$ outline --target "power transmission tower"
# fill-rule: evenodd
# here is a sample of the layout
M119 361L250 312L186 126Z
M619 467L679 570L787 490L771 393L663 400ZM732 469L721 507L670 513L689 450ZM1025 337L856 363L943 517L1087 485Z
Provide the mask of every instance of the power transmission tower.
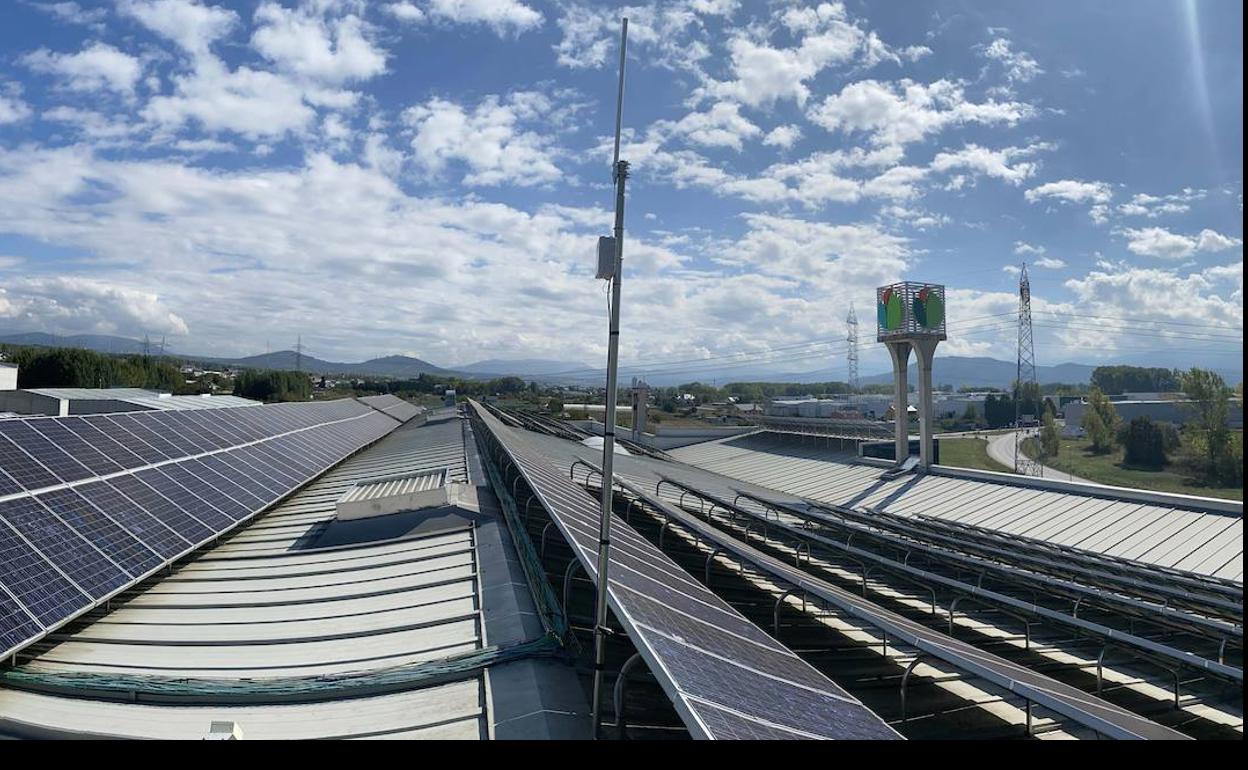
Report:
M166 335L162 334L162 338L161 340L159 349L160 351L159 356L164 357L165 356L166 348L165 349L166 343Z
M150 340L149 335L145 333L143 343L143 355L144 359L150 358Z
M299 335L296 347L296 370L300 372L302 371L302 356L303 348L301 340L301 335Z
M858 332L858 322L854 306L851 300L851 306L846 320L848 331L847 335L848 349L847 359L848 367L848 381L851 391L857 392L860 386L859 373Z
M1033 384L1038 386L1035 361L1030 288L1026 262L1021 264L1019 290L1018 333L1016 376L1014 392L1015 410L1015 473L1038 474L1043 468L1037 463L1033 464L1021 451L1022 435L1020 422L1024 384Z

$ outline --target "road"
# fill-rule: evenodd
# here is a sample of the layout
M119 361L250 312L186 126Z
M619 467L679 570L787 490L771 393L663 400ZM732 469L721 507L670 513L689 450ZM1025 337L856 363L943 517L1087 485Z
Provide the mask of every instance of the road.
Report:
M990 438L987 443L987 453L991 459L1011 469L1014 467L1014 455L1017 445L1015 437L1015 433L1021 433L1024 437L1038 434L1038 429L1025 429L1004 433ZM1043 478L1092 484L1096 482L1080 477L1043 465Z

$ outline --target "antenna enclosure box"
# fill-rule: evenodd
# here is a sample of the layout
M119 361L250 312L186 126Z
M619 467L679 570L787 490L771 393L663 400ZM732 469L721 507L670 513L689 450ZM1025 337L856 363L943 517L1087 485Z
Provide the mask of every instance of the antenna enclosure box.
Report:
M616 242L614 237L608 236L601 236L598 240L598 263L596 279L613 279L615 270Z

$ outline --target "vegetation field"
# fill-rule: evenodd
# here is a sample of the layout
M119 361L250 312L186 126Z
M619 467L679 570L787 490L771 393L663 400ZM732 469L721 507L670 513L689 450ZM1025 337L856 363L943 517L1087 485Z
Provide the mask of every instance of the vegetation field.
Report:
M1096 454L1090 451L1091 443L1088 439L1060 438L1058 456L1044 459L1045 465L1096 482L1116 486L1140 488L1154 491L1242 500L1244 489L1205 485L1190 477L1186 468L1181 462L1172 462L1159 470L1129 467L1123 464L1124 451L1120 447L1106 454ZM1035 441L1024 442L1024 452L1035 459L1037 453ZM942 462L945 450L942 442Z
M1009 473L1013 470L990 458L987 453L987 441L979 438L968 437L939 439L940 464L949 466L979 470Z

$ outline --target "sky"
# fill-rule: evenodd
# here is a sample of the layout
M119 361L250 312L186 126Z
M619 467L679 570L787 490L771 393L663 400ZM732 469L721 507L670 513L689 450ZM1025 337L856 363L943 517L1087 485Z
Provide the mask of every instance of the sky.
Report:
M1123 362L1239 369L1243 350L1243 4L1237 0L1136 0L1112 3L930 0L901 3L677 0L627 6L576 0L315 0L271 2L5 0L0 27L0 330L163 338L174 351L233 356L295 347L333 361L406 353L449 367L489 358L547 358L600 367L606 359L607 286L594 278L597 236L610 233L614 201L611 174L620 17L630 18L622 158L631 163L625 226L621 358L633 373L728 365L785 372L845 373L849 307L857 309L863 374L889 368L875 335L874 288L900 279L946 283L949 333L941 354L1015 358L1019 264L1029 265L1038 364Z

